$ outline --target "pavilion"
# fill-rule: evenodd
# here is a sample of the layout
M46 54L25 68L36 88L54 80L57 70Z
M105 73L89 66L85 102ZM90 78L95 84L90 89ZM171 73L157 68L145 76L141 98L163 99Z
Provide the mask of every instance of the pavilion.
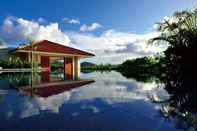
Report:
M63 60L64 62L64 72L66 79L78 79L80 76L80 59L83 58L90 57L94 56L94 54L84 51L74 48L66 46L53 42L47 40L43 40L41 41L33 42L33 43L20 46L13 51L11 52L22 58L28 61L32 61L31 60L35 61L41 66L41 70L50 72L51 70L51 61L56 60Z

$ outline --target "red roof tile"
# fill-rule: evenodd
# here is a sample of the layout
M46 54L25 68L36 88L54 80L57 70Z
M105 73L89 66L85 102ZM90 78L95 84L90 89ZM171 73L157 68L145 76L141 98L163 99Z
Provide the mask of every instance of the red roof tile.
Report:
M61 53L75 55L93 56L94 56L94 54L84 51L70 47L66 46L53 42L47 40L43 40L38 42L33 43L33 51L45 52L50 53ZM26 46L16 49L19 50L31 51L31 47L32 49L31 45L27 45L29 46Z

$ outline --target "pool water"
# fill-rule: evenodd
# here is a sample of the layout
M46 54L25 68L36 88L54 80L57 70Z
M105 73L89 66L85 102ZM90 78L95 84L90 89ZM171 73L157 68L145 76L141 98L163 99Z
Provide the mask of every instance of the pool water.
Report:
M12 74L14 73L0 74L0 131L174 131L190 129L195 131L194 127L187 127L184 125L184 121L176 117L168 116L161 110L164 109L163 104L153 101L163 101L167 100L171 97L164 88L164 84L153 80L149 82L140 82L133 79L128 79L117 72L114 71L110 72L102 72L82 73L80 78L87 79L92 79L96 81L82 86L77 86L69 90L63 90L57 94L52 94L49 96L45 97L34 95L28 95L19 89L20 87L30 85L31 81L35 84L45 83L48 81L43 81L39 73L35 79L37 80L31 80L31 74L26 73ZM55 78L55 74L50 76ZM60 74L58 77L62 78Z

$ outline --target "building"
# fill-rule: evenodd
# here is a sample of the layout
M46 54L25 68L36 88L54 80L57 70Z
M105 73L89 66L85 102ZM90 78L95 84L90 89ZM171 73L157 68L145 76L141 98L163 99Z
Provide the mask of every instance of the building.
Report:
M51 70L51 64L50 66L51 61L56 60L63 60L64 62L64 71L66 79L78 79L80 76L80 59L83 58L90 57L94 56L94 54L84 51L66 46L53 42L46 40L41 40L43 41L33 42L33 43L21 46L20 46L11 52L22 58L28 61L32 61L31 60L35 61L40 65L42 70L50 72Z

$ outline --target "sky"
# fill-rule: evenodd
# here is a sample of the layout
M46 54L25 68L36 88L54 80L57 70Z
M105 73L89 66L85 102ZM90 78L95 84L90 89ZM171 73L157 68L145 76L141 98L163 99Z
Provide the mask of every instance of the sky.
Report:
M164 17L172 15L175 11L190 10L197 7L197 0L55 0L0 0L0 38L4 41L4 45L0 47L0 48L11 47L15 47L22 43L26 42L28 39L35 40L47 39L65 45L89 51L95 54L95 57L83 60L96 63L108 63L117 64L129 59L146 56L154 55L166 49L166 47L157 45L147 46L147 41L151 38L158 36L159 32L154 29L155 23L161 21Z

